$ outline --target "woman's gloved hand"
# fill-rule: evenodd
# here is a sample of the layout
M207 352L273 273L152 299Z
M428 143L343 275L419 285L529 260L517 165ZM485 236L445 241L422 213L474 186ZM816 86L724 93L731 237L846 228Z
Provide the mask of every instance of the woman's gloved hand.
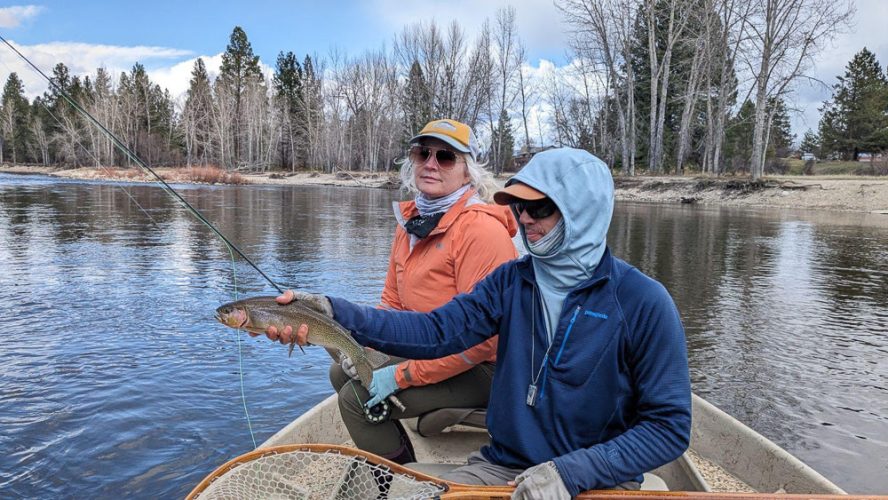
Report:
M372 407L386 399L389 396L399 390L395 377L396 365L385 366L374 371L372 380L368 389L371 397L366 404L368 407Z

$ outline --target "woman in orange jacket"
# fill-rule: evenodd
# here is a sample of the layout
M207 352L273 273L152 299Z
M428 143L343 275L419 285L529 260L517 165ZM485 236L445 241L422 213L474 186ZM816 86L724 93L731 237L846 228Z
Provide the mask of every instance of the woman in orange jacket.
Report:
M517 223L508 208L488 203L496 189L492 176L478 160L479 146L470 126L456 121L445 119L430 122L410 141L410 149L401 169L402 186L416 198L412 201L395 203L395 215L398 221L391 252L386 281L379 308L428 312L446 303L457 294L469 292L475 284L501 264L518 256L511 238L517 231ZM393 360L394 364L376 370L369 392L353 379L355 374L347 357L331 366L330 379L338 393L341 415L356 446L399 463L415 461L411 445L398 419L415 417L436 409L486 407L496 358L497 336L461 353L434 360ZM394 408L389 419L381 423L371 423L364 417L364 405L371 407L396 392L407 411Z

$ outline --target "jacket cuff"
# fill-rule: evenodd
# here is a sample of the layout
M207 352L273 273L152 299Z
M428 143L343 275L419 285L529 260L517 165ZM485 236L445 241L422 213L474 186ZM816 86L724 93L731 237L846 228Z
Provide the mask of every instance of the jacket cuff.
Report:
M405 361L396 365L395 375L395 379L396 383L400 389L405 389L412 386L412 379L410 371L410 361Z

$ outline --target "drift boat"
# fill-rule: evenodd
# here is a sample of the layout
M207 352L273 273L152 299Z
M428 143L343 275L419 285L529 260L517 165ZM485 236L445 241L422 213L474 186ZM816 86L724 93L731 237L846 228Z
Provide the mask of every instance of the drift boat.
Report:
M694 394L691 447L682 457L645 475L642 489L655 491L732 493L753 497L757 493L772 494L845 495L844 491L797 458L699 396ZM433 476L464 462L466 456L487 442L488 436L483 426L483 410L462 416L461 424L442 426L442 417L434 412L406 422L419 462L406 465L410 469ZM320 403L278 432L261 445L259 450L298 444L328 444L352 446L347 431L340 417L335 394Z

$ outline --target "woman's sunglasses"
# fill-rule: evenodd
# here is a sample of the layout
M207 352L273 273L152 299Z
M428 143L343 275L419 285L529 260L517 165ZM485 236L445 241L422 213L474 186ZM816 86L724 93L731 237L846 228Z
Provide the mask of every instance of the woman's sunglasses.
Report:
M531 201L522 201L511 204L516 213L520 216L522 212L526 212L532 219L540 219L548 217L557 211L557 205L549 198L543 198L543 199Z
M460 157L457 153L451 150L434 148L418 145L412 145L409 150L409 159L416 165L425 164L433 154L437 163L442 169L449 169L454 167Z

